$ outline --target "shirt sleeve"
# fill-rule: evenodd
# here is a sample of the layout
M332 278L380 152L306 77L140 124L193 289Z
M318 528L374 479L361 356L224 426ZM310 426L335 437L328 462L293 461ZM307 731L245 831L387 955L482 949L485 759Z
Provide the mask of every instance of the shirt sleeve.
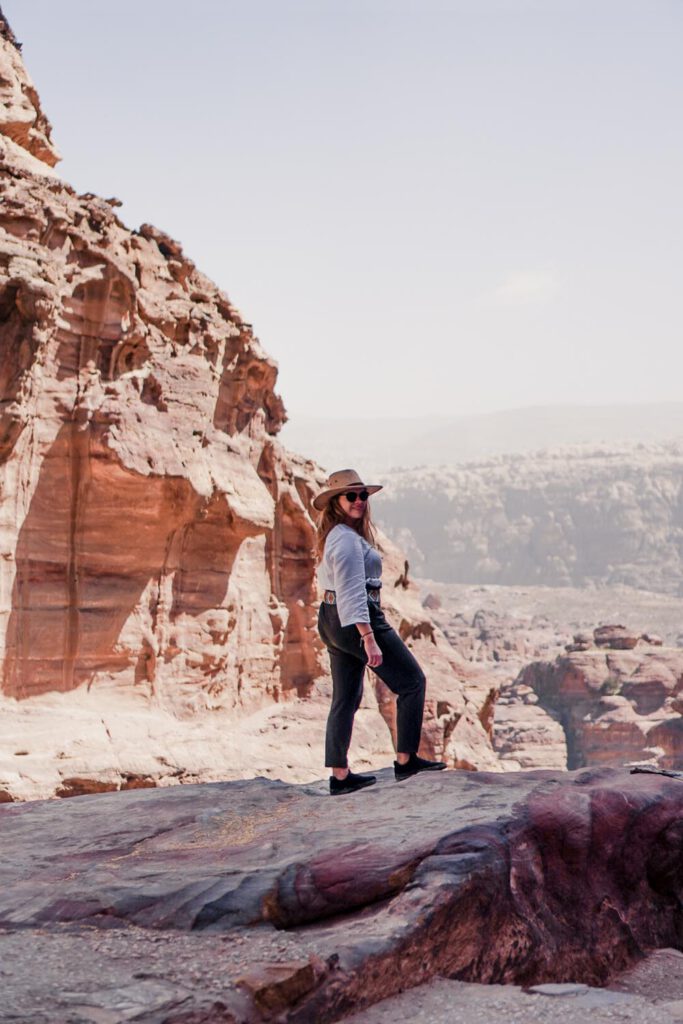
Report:
M360 537L351 530L339 530L334 538L330 535L331 548L329 554L334 577L337 606L341 626L370 622L365 577L365 568L363 551Z

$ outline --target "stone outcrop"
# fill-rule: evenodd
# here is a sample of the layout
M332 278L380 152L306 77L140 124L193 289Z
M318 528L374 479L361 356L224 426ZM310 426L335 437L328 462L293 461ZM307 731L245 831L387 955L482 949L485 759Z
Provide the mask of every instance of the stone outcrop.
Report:
M567 982L602 985L652 949L677 946L680 934L683 785L680 779L601 768L573 773L499 774L448 772L396 784L387 771L373 788L353 797L329 799L322 784L296 787L262 780L136 792L0 807L4 851L0 871L0 949L7 974L3 1008L33 1021L134 1019L146 1023L281 1021L324 1024L437 976L473 982L530 986ZM26 970L39 955L42 970Z
M117 216L118 200L78 194L57 176L48 123L6 24L0 39L0 460L0 634L3 752L0 761L0 792L19 798L273 772L293 779L320 773L328 681L316 630L317 587L310 499L324 477L314 462L285 451L276 438L286 414L276 389L277 368L229 297L199 271L177 241L148 223L131 232ZM424 663L432 684L424 750L445 753L455 764L486 767L494 762L488 723L491 685L464 666L420 608L416 587L406 577L404 556L385 540L387 613ZM376 710L392 725L392 703L380 683L368 689L368 707L379 724L358 723L359 758L384 764L391 753L390 737Z
M634 649L623 647L624 631L619 627L605 627L595 631L602 646L570 651L551 662L535 662L524 668L512 690L512 695L532 691L541 708L562 724L566 737L569 768L605 764L646 763L677 770L683 766L683 719L680 714L683 685L683 653L682 649L642 643ZM605 645L610 636L614 643Z
M51 125L41 108L39 97L21 58L20 48L8 23L0 11L0 128L0 134L51 168L61 159L51 139Z
M507 771L542 769L566 769L568 764L567 739L560 717L557 713L538 704L538 698L529 687L520 686L507 689L505 698L496 707L494 729L494 747L502 768Z
M597 647L606 647L615 650L630 650L636 647L640 638L638 635L626 629L624 626L616 624L608 624L596 628L593 633L594 642ZM586 642L585 637L582 637L584 646Z
M460 656L481 668L500 692L494 708L493 744L501 769L512 772L523 768L563 768L603 762L619 764L633 760L679 766L679 716L683 709L683 700L674 681L683 669L683 650L673 646L680 632L680 604L678 599L618 586L580 590L567 588L446 585L430 581L424 583L425 591L438 599L430 613ZM560 679L565 664L580 665L582 653L594 667L597 679L594 691L587 687L580 693L569 693ZM627 685L610 676L610 666L620 665L630 677ZM642 628L642 622L658 622L665 636ZM539 678L554 680L550 688L554 697L535 684ZM584 751L580 737L590 733L589 751ZM627 626L609 624L619 621L627 622ZM579 747L567 751L575 740Z
M673 442L668 444L585 446L497 457L461 465L398 470L388 475L382 514L384 527L409 553L416 574L447 582L514 585L583 586L595 584L622 584L675 595L683 593L683 550L680 539L683 516L683 445Z
M306 506L316 479L313 465L285 455L274 438L285 416L275 389L276 369L227 297L196 269L177 243L148 226L130 233L119 220L112 205L92 195L78 196L60 181L15 172L10 149L3 161L0 266L2 336L0 446L5 484L2 505L2 584L5 646L3 693L18 698L109 683L151 689L180 708L195 699L197 674L206 682L214 706L264 692L306 691L318 672L312 633L315 594L312 523ZM219 680L228 675L237 681L228 694Z

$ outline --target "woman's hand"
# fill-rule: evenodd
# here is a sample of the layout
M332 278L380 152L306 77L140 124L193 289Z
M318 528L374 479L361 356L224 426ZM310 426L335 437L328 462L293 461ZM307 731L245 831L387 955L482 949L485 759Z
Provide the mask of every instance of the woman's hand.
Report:
M368 658L367 664L371 669L381 665L383 658L382 653L375 639L374 634L370 633L365 636L363 641L366 654Z

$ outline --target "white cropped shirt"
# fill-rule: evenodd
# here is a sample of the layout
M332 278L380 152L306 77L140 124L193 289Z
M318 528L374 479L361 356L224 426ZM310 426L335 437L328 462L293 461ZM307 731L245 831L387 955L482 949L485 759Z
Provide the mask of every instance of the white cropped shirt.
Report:
M382 561L378 551L352 528L343 524L338 524L331 530L326 539L323 555L318 571L319 583L323 589L335 591L337 608L342 627L357 623L369 623L367 588L381 588Z

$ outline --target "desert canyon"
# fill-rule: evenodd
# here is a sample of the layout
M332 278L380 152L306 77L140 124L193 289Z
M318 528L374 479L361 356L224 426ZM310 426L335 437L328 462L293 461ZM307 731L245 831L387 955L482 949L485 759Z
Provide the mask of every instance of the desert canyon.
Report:
M274 388L278 372L238 310L184 255L180 244L149 224L130 232L116 216L117 200L77 194L52 170L58 159L48 124L15 45L3 38L2 187L0 273L2 333L2 736L0 791L10 800L263 773L299 781L319 776L328 679L315 628L317 594L310 499L326 475L313 463L287 451L276 440L286 412ZM429 664L432 683L427 743L457 764L490 768L495 760L490 741L491 690L483 674L467 667L424 614L416 585L401 581L404 557L383 539L387 573L386 604L405 637ZM383 711L390 728L393 709L379 683L358 733L361 760L384 764L392 751L390 731L373 709Z
M354 734L354 767L379 769L379 784L362 803L327 798L322 763L330 678L315 626L318 600L311 501L327 470L277 440L286 418L274 361L263 351L250 322L164 231L147 223L132 231L118 217L119 200L77 193L59 176L52 131L9 25L0 12L0 652L0 821L5 855L0 892L0 943L9 985L0 1020L44 1024L208 1024L267 1021L315 1024L343 1019L447 1021L450 1003L473 1006L463 1020L529 1019L602 1020L683 1020L680 943L683 686L680 450L677 446L580 450L389 475L383 514L383 605L429 677L422 753L445 759L452 771L396 786L387 768L393 757L394 701L386 687L370 674ZM381 1001L415 987L424 1002L391 1005L382 1017ZM667 985L651 982L664 963Z

